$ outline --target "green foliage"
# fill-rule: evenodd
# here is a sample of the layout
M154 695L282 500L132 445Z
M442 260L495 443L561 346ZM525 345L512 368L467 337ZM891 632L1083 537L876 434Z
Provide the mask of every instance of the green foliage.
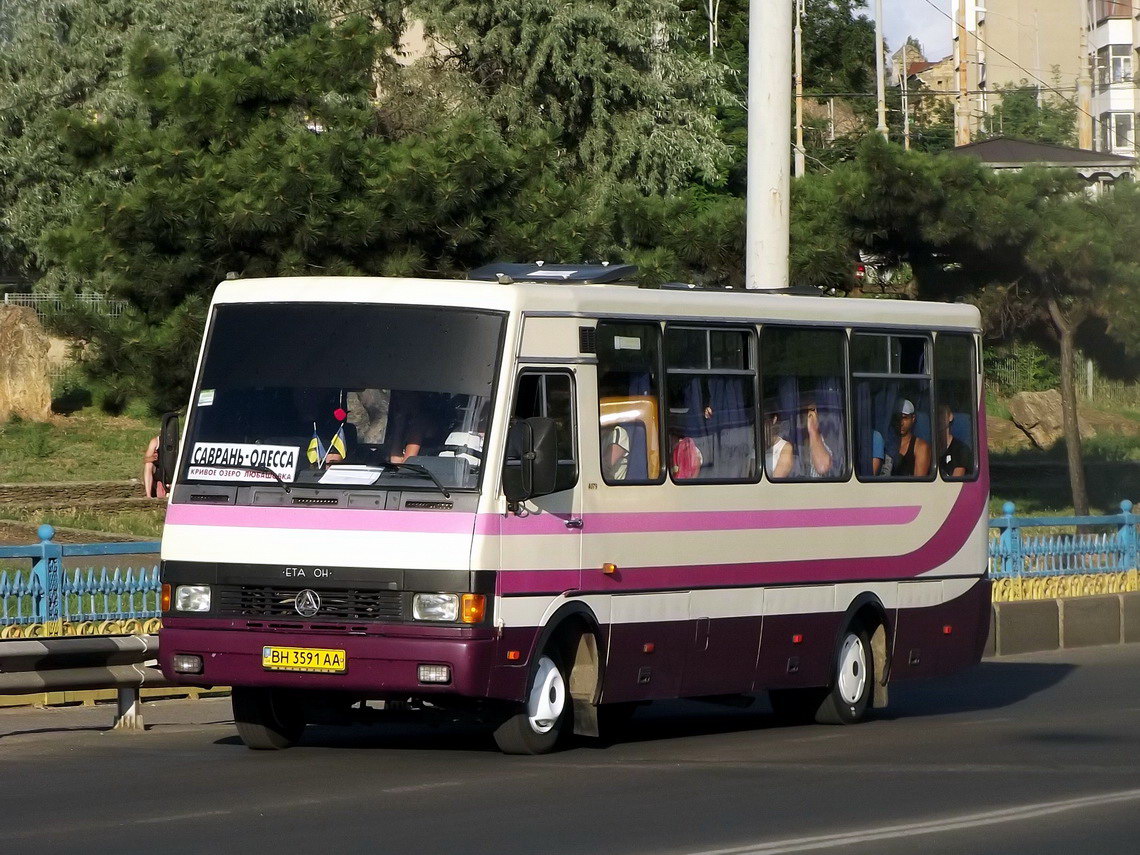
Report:
M997 386L1001 393L1007 396L1023 391L1042 391L1059 388L1060 382L1059 362L1055 355L1047 353L1035 342L1014 340L989 349L986 362L986 372L988 381Z
M1029 85L998 87L1000 101L994 108L989 119L989 133L981 136L1005 136L1045 143L1072 146L1077 144L1077 134L1076 123L1078 111L1075 102L1047 92L1039 99L1038 87Z
M730 151L720 137L710 108L725 101L720 68L705 56L674 47L684 36L684 21L675 4L661 0L580 0L558 4L532 0L420 0L410 6L452 50L442 64L460 73L483 108L512 139L538 131L550 134L558 146L569 155L571 173L584 173L593 179L631 180L647 191L672 190L694 179L709 183L719 182Z
M77 216L80 190L96 191L116 181L115 164L76 163L60 148L53 110L66 106L103 121L140 116L139 99L125 84L128 48L142 35L176 56L180 67L191 74L225 54L253 54L307 29L317 19L314 0L110 0L32 0L22 3L1 3L13 38L0 44L0 211L0 263L38 278L48 270L35 245L43 232ZM53 276L44 285L54 287L63 284Z

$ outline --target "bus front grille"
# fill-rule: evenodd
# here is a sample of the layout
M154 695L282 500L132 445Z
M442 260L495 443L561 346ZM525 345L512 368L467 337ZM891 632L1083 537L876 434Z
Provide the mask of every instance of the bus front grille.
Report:
M354 589L330 590L313 589L321 602L315 615L304 615L318 620L397 621L404 619L403 595L397 591L364 590ZM227 585L217 587L217 609L221 615L260 618L298 618L299 614L295 607L296 598L301 589L287 589L268 586L238 585Z

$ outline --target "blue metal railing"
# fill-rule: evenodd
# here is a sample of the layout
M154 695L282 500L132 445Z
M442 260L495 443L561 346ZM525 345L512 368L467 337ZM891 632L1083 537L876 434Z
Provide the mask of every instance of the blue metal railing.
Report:
M55 531L51 525L41 525L37 531L41 543L28 546L0 547L0 559L31 559L33 563L29 570L0 570L0 627L40 624L47 635L61 635L64 624L88 621L142 620L160 617L160 592L159 567L157 561L143 561L134 566L64 568L64 558L158 555L160 547L159 541L92 544L60 544L53 541Z
M991 520L990 527L998 533L989 540L990 572L992 578L1035 577L1109 573L1120 573L1140 569L1138 562L1138 526L1140 515L1132 513L1133 502L1125 500L1120 503L1121 513L1113 515L1077 517L1015 517L1015 505L1009 501L1003 505L1004 515ZM1074 527L1074 533L1030 535L1024 535L1023 528ZM1089 528L1102 528L1108 531L1093 532L1081 531Z

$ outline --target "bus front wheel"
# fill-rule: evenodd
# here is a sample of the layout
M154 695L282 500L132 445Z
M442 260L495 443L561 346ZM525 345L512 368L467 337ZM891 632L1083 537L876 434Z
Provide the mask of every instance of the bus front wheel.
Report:
M494 738L501 751L508 754L536 755L551 752L571 730L572 704L569 697L567 679L559 658L553 651L548 651L539 658L525 705L507 718L494 732Z
M278 689L259 687L233 687L231 699L235 723L240 738L248 748L256 750L277 750L290 747L300 740L306 725L304 709L300 699Z

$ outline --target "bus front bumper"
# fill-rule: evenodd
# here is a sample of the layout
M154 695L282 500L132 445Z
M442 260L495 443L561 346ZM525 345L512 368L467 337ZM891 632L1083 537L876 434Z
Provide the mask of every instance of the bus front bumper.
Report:
M266 686L302 689L348 691L379 697L391 695L456 695L476 698L488 696L492 677L498 645L494 637L446 637L415 635L357 635L176 627L165 626L160 633L159 663L166 678L176 684L198 686ZM337 673L269 669L263 665L263 650L268 647L344 652L344 671ZM420 665L446 665L450 670L450 680L444 684L420 681ZM201 657L202 672L194 674L174 672L174 657L181 654Z

